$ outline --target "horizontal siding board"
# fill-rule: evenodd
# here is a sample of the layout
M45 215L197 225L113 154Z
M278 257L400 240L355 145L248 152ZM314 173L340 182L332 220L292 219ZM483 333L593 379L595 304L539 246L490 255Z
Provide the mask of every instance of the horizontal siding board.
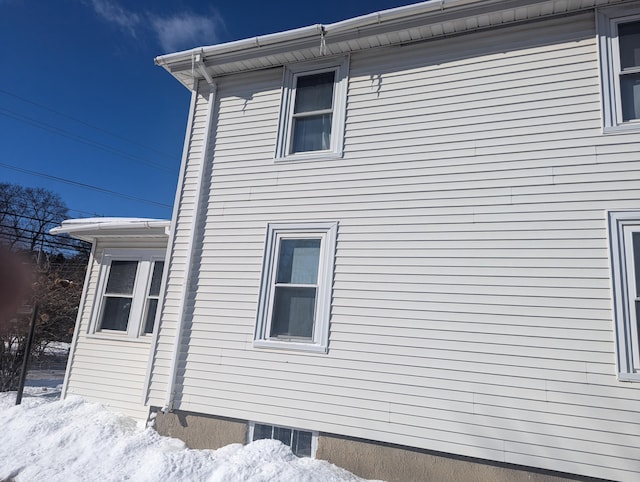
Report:
M351 55L343 158L305 162L274 162L283 69L278 68L219 78L211 179L204 179L205 201L195 240L195 266L185 306L185 323L189 330L179 356L177 408L503 461L527 460L528 465L595 476L618 473L630 480L640 451L637 435L637 386L616 381L606 220L606 209L638 209L639 142L629 135L602 136L597 48L593 12L396 48L380 48ZM339 221L328 354L315 354L253 348L253 341L267 222ZM164 404L188 249L195 207L206 117L206 99L200 98L172 257L173 261L149 396L155 404Z

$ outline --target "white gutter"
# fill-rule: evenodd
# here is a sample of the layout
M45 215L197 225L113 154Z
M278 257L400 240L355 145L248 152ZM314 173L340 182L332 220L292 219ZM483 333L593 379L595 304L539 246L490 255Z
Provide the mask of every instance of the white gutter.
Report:
M351 31L356 33L363 28L421 15L436 14L448 9L477 5L486 5L492 3L505 3L504 0L429 0L419 3L385 10L325 25L318 24L301 28L254 37L221 44L198 48L156 57L155 63L163 67L171 73L171 65L189 61L196 55L200 55L203 62L209 57L241 52L247 50L303 40L324 34L328 37L337 34Z
M196 198L190 230L189 241L185 263L185 277L182 283L178 309L179 317L177 323L175 340L169 372L169 379L165 396L165 402L162 412L172 411L175 400L175 387L184 328L184 323L187 313L187 298L191 284L192 273L194 268L194 250L203 197L204 174L208 163L208 154L211 138L211 127L214 115L217 86L213 81L209 85L208 113L205 128L206 137L202 150L201 165L198 173ZM188 162L187 157L192 127L191 125L186 134L183 164L185 167ZM179 202L177 196L174 215L177 217ZM190 122L194 116L195 112L190 112ZM197 87L193 94L194 100L197 95ZM176 224L176 218L172 223L174 231ZM173 237L175 238L175 231Z
M72 235L76 233L82 233L92 231L105 231L125 229L149 229L165 228L169 226L169 220L142 220L134 222L108 222L110 223L99 222L83 224L79 223L66 226L64 221L61 226L53 228L48 232L55 235L64 233Z
M156 65L161 66L170 71L169 66L174 63L190 61L192 57L200 55L203 62L206 56L217 55L236 52L282 43L288 41L293 41L308 37L314 37L322 33L322 25L317 24L311 26L244 39L206 47L200 47L184 51L159 56L154 59Z

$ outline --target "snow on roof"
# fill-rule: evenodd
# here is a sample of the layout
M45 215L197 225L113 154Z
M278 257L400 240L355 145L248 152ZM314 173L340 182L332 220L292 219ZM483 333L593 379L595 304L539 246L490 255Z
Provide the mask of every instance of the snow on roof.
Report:
M63 221L59 227L51 228L50 234L68 234L76 238L91 242L97 238L106 237L129 237L133 236L138 237L142 236L147 237L168 237L170 220L143 218L95 217L97 218L90 218L72 219Z

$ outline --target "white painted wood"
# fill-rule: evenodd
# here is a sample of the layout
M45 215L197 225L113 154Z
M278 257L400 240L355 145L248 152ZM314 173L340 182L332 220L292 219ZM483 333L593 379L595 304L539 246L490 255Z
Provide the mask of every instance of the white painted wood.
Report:
M212 152L202 186L206 199L193 240L189 228L194 218L204 133L205 99L198 98L190 134L163 315L149 388L149 403L161 406L167 383L189 245L193 241L194 273L185 298L188 339L180 347L175 407L184 410L344 435L603 478L632 481L640 478L640 385L617 381L605 210L639 209L640 140L629 134L602 135L597 46L594 12L399 47L375 48L351 55L343 158L275 164L282 68L268 69L219 78ZM322 222L339 221L327 355L253 347L267 223Z
M96 305L97 282L100 272L100 262L106 250L126 248L164 249L167 241L141 237L137 238L97 241L94 246L88 269L85 297L80 309L71 352L73 356L69 359L65 384L65 396L80 395L92 401L102 403L116 411L129 415L139 421L147 420L148 408L144 406L144 381L148 363L151 341L150 335L127 339L126 335L107 337L102 337L92 334L91 325L92 308Z

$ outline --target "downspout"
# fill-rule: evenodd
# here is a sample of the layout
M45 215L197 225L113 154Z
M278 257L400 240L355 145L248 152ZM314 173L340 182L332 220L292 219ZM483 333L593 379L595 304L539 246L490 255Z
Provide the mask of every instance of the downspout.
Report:
M158 317L156 321L158 328L154 330L150 348L143 390L143 404L145 405L149 402L151 379L153 371L153 366L158 345L158 339L161 329L160 325L167 295L166 291L170 262L172 258L172 251L175 241L177 221L179 210L179 204L183 191L184 180L186 175L186 166L189 151L191 134L197 98L197 92L192 90L189 110L183 146L179 176L176 191L174 198L173 210L169 228L164 268L162 277L159 304Z
M184 328L184 323L186 316L187 298L191 284L192 273L194 268L194 261L193 257L195 239L201 212L203 198L202 194L203 190L204 174L208 160L207 158L210 144L211 132L211 127L213 120L217 90L217 85L206 71L202 54L197 54L196 59L198 70L206 80L209 86L208 113L205 128L206 136L201 160L201 164L198 174L198 184L192 222L190 229L189 244L187 249L186 274L180 297L178 324L176 328L176 338L171 360L169 381L167 387L163 412L172 411L175 400L175 388L181 350L181 346ZM176 209L179 209L179 203L176 203Z

